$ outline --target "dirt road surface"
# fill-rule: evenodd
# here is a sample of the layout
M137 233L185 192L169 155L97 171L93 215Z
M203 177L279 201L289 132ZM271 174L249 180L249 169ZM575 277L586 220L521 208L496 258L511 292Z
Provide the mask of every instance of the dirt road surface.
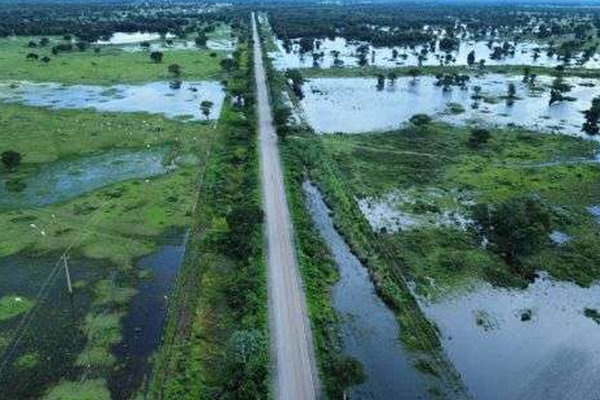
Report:
M275 400L309 400L318 399L320 392L314 354L310 324L307 314L306 302L298 270L293 241L292 227L277 144L277 138L273 124L267 88L266 77L255 16L252 14L254 49L254 69L257 93L257 105L263 197L263 203L266 219L270 328L272 370L273 374Z

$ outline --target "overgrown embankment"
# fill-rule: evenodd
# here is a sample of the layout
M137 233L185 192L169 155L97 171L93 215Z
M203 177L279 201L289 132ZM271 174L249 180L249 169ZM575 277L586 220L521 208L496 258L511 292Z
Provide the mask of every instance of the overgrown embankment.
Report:
M207 399L217 397L235 399L264 399L269 397L269 377L268 332L265 277L262 249L262 216L258 178L258 165L255 133L252 71L251 44L243 40L235 54L235 69L230 73L227 84L228 95L219 124L218 137L212 147L202 180L185 260L171 304L170 314L162 348L156 359L156 366L149 397L153 399Z

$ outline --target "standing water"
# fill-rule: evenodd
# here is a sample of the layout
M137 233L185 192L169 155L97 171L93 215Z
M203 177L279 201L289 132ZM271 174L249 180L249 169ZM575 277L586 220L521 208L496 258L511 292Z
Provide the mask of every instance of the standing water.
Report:
M318 189L309 182L305 182L303 188L307 198L307 205L313 220L323 239L327 242L339 270L340 278L334 287L332 293L333 305L342 317L341 327L344 351L362 363L367 380L353 390L352 397L359 399L403 399L407 400L428 398L426 391L426 382L413 367L410 357L399 342L399 327L394 315L378 296L368 274L367 270L353 254L341 235L337 232L329 215L329 211Z

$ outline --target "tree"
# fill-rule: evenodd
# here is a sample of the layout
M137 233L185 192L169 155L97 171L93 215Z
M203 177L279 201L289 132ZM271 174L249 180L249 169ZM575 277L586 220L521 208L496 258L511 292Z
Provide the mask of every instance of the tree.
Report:
M232 58L228 58L230 57L226 58L225 58L220 61L220 65L226 72L230 72L236 68L237 68L237 62Z
M39 57L38 54L34 53L28 53L26 57L26 60L38 60Z
M45 63L46 64L50 62L51 61L50 57L46 56L45 56L41 58L41 61Z
M388 73L388 79L390 82L390 83L392 86L396 84L395 83L398 77L397 73L393 71L392 71Z
M468 142L469 147L477 148L484 144L488 142L491 136L489 130L482 128L474 128L471 132Z
M150 54L150 58L152 62L157 63L161 63L163 59L163 53L159 51L152 51Z
M175 77L179 77L181 74L181 68L179 64L170 64L168 67L168 72L174 76Z
M203 32L199 32L197 36L194 40L196 46L201 48L206 47L208 39L205 33Z
M410 122L414 125L418 127L427 125L428 124L432 121L432 119L429 115L425 114L415 114L410 118Z
M597 97L592 100L592 104L589 110L584 111L584 115L586 120L583 125L582 130L583 131L590 135L597 135L599 132L599 128L598 123L600 116L600 97Z
M515 98L516 100L516 87L514 83L509 83L507 89L507 105L512 106L514 103Z
M469 66L470 66L474 65L476 60L475 59L475 51L473 50L468 54L467 58L467 62Z
M208 120L212 109L214 105L214 103L208 100L205 100L200 103L200 108L201 112L205 117Z
M381 74L378 74L377 77L377 82L376 86L379 91L383 90L383 89L385 85L385 76Z
M354 358L346 356L340 356L332 363L333 371L333 375L339 380L341 388L343 392L343 400L347 399L347 390L354 386L362 383L365 379L365 375L361 363Z
M50 40L48 38L44 37L42 38L41 38L39 42L40 46L44 47L48 45L50 42Z
M534 271L526 270L522 263L522 258L532 254L539 250L543 244L547 242L551 229L551 213L538 196L515 197L498 204L479 204L473 208L473 219L477 221L479 233L490 242L491 249L501 256L515 271L525 278L532 279Z
M12 150L8 150L1 153L0 158L1 162L9 172L15 171L21 162L22 158L21 154L19 152Z

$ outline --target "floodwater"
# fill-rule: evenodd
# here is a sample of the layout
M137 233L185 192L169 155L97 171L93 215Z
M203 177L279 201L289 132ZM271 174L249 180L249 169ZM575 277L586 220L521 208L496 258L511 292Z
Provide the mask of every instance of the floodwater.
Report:
M34 83L26 81L18 82L0 82L0 101L61 109L81 109L90 108L98 111L115 112L144 112L154 114L163 114L166 118L200 120L205 118L200 111L199 105L201 101L208 100L214 103L208 119L218 119L225 96L224 87L217 81L182 82L180 88L173 88L169 82L155 82L138 85L117 85L108 87L88 85L63 85L56 83Z
M461 42L457 50L447 53L439 49L439 40L436 44L436 53L429 52L422 62L423 66L455 65L462 66L467 65L467 55L474 50L476 63L485 59L485 65L522 65L552 67L563 64L556 55L548 56L543 46L530 42L517 43L514 55L509 55L497 60L490 58L492 51L488 46L488 40L469 40ZM321 68L330 68L334 67L335 58L333 52L339 52L337 58L341 63L340 67L354 67L358 66L357 48L362 45L368 45L367 55L368 65L387 68L396 67L419 66L419 55L424 47L420 45L413 49L397 47L374 47L364 42L349 41L341 37L337 37L333 39L318 39L321 43L319 50L315 48L315 53L323 53L315 65ZM273 64L277 70L300 68L310 68L314 66L312 53L301 54L297 43L293 44L292 51L288 53L284 48L282 40L276 40L278 51L270 52L269 56L273 59ZM588 61L580 66L587 68L600 68L600 59L597 54ZM541 48L539 58L534 57L536 48ZM503 42L495 41L493 46L500 46ZM398 52L398 56L394 59L393 54L394 49ZM450 61L445 60L448 53L450 57ZM579 66L575 57L573 63Z
M317 133L360 133L396 129L416 114L424 113L449 123L462 124L472 121L485 125L507 126L512 124L534 130L584 136L580 130L584 121L583 111L590 108L592 99L599 94L594 79L564 78L573 88L565 95L574 97L576 101L562 101L549 106L551 79L538 76L534 91L529 85L522 82L522 77L487 74L481 76L471 76L466 89L454 86L448 91L436 85L436 78L432 76L408 77L399 77L393 85L386 79L386 86L378 91L376 78L312 78L304 84L303 91L305 96L300 103L303 112L309 124ZM506 95L509 82L515 84L517 98L511 106L502 96ZM457 113L450 110L453 103L463 109ZM481 88L480 99L473 99L477 87Z
M159 347L167 317L168 299L184 256L186 239L177 235L155 252L140 259L138 263L139 268L150 273L150 278L143 281L137 288L138 292L129 305L129 311L123 320L123 341L112 350L122 364L121 368L109 379L109 385L114 399L127 399L138 389L145 390L139 386L144 382L149 383L145 379L152 367L149 358Z
M175 41L171 44L152 42L148 48L145 48L139 45L126 45L121 47L122 50L130 52L153 51L187 50L197 50L198 48L193 40L186 40L182 41ZM231 52L235 50L237 43L236 41L227 39L208 39L205 47L211 50Z
M0 179L0 209L39 207L66 201L111 184L135 178L140 179L161 175L166 173L175 167L165 164L166 156L169 150L166 146L148 149L136 150L114 150L97 155L72 159L61 160L45 165L35 172L30 173L20 180L20 184L25 185L21 191L11 191L7 180Z
M0 283L0 297L7 295L17 295L33 300L42 288L46 287L45 295L38 299L39 308L19 331L21 316L0 322L0 375L1 399L37 399L61 380L78 381L85 379L81 367L75 365L75 360L86 344L86 338L81 328L85 317L93 308L95 282L101 279L118 279L114 267L105 262L72 256L69 261L71 277L74 283L85 282L84 286L76 288L72 297L68 295L62 269L50 280L49 275L58 260L58 256L17 255L0 259L0 271L4 277ZM136 270L148 272L148 277L138 279L134 285L137 293L131 300L121 321L122 341L111 349L116 358L118 367L99 374L101 378L107 378L112 398L116 400L130 399L138 391L144 392L143 383L147 383L147 375L151 369L151 356L159 347L166 319L169 295L173 286L185 252L185 238L180 231L168 237L155 252L140 259L136 264ZM24 354L37 354L37 364L27 368L15 366L15 362ZM5 346L20 335L20 339L12 349Z
M335 229L328 209L318 189L309 182L305 182L303 187L307 200L307 206L314 222L322 237L328 244L341 277L332 290L332 299L333 305L342 318L341 329L344 352L354 357L363 364L366 381L352 390L351 398L360 399L428 399L425 380L414 368L410 358L399 341L399 327L394 314L377 295L367 270L352 253L342 237Z
M94 44L104 45L108 45L127 44L144 42L149 41L157 40L161 38L161 34L154 32L117 32L112 34L108 40L99 40ZM172 34L168 34L164 37L168 39L174 37Z
M445 350L471 391L477 399L496 400L561 400L565 399L596 400L600 398L600 324L584 314L585 308L600 310L600 285L582 288L572 283L554 281L543 273L525 290L495 288L486 283L481 283L466 292L431 301L421 299L422 307L426 315L439 326Z

